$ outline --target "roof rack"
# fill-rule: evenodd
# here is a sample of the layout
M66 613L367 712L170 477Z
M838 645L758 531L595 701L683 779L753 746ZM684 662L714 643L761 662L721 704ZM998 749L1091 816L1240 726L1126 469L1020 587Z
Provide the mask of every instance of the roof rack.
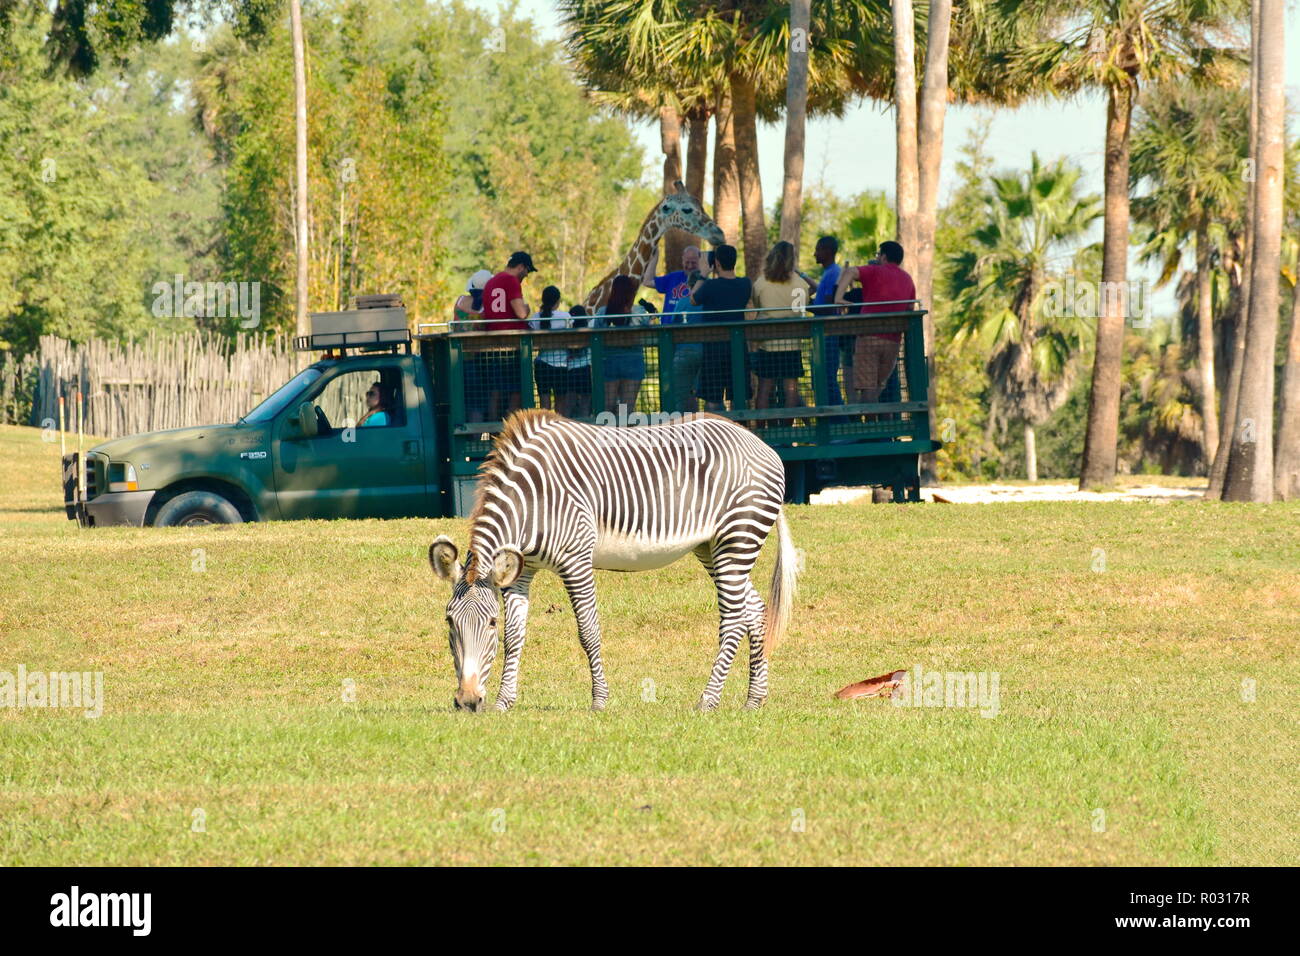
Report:
M370 350L379 349L393 349L403 345L409 346L411 340L406 311L399 295L365 295L354 297L349 310L330 312L315 312L310 314L310 334L293 338L294 348L299 351L318 351L354 348Z

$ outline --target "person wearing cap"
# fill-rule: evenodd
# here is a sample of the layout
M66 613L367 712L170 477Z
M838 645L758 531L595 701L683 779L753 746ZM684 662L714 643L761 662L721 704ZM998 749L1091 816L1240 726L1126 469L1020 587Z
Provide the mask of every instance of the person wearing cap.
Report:
M492 277L492 273L486 269L480 269L470 277L465 293L455 301L452 331L466 331L473 327L469 323L482 319L483 291L487 283Z
M528 274L536 271L530 255L526 252L515 252L511 256L505 269L495 275L485 284L483 298L483 315L486 331L517 330L526 329L529 310L523 296L521 283Z
M528 329L529 309L522 293L522 280L530 273L537 271L528 252L517 251L510 256L506 268L487 281L484 288L482 317L485 331L518 331ZM520 407L521 380L518 347L495 349L484 353L484 380L482 385L488 392L487 412L489 421L506 416Z

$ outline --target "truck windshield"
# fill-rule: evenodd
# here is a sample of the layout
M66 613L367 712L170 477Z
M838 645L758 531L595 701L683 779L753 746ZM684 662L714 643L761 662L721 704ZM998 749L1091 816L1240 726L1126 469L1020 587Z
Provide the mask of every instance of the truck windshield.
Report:
M269 421L281 412L288 404L321 376L323 372L320 368L310 367L299 373L287 383L278 389L240 420L247 423L264 423Z

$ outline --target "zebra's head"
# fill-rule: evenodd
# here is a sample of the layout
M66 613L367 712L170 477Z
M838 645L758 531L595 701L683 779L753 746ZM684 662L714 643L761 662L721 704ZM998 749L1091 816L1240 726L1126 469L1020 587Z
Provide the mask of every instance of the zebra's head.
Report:
M429 559L435 575L451 584L451 594L446 611L450 647L455 666L458 685L453 700L455 708L478 712L483 708L486 684L496 652L500 610L499 591L513 583L523 570L523 556L516 548L507 547L499 550L488 568L479 567L483 562L472 552L462 566L456 545L446 536L439 536L429 548Z

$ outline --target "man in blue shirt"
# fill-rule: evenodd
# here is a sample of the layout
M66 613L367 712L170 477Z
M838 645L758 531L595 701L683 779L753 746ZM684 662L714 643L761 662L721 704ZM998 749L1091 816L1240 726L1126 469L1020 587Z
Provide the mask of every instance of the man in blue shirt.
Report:
M836 261L839 244L836 236L826 235L818 239L814 252L815 261L824 268L817 284L813 303L815 312L832 315L840 313L840 309L834 305L836 289L841 275L841 266ZM852 382L852 336L840 335L827 335L824 339L828 402L833 405L843 404L838 373L842 363L845 369L845 382Z
M682 321L681 311L690 304L690 285L687 277L700 268L701 250L694 246L687 246L682 253L682 269L670 272L662 276L654 276L660 252L656 246L642 278L642 286L654 289L665 296L661 319L661 324L676 324Z

